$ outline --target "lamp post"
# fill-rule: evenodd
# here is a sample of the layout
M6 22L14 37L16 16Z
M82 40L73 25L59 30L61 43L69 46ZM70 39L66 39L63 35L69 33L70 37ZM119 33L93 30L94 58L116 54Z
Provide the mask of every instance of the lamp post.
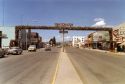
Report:
M32 20L32 22L38 23L40 21L38 20Z
M26 51L27 49L27 30L26 32Z
M4 18L5 6L5 0L1 1L4 3L2 3L3 7L3 24L2 24L4 28Z
M62 37L63 43L62 42L63 46L62 49L63 47L63 53L64 51L64 34L69 32L65 30L67 29L65 28L69 27L69 28L73 26L73 24L69 23L55 23L55 26L58 27L60 28L58 29L62 29L58 32L63 34L63 39Z

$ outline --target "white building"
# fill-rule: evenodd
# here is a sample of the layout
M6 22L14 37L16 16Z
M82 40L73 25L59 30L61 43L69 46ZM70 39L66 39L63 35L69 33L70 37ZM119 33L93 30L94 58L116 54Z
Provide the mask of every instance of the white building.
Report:
M2 31L2 33L7 35L7 38L6 39L2 39L2 48L5 47L9 46L10 40L15 39L15 27L9 27L3 26L5 27L1 26L0 27L0 31Z
M83 36L73 36L72 43L73 47L77 46L80 47L83 45L84 45L85 37Z

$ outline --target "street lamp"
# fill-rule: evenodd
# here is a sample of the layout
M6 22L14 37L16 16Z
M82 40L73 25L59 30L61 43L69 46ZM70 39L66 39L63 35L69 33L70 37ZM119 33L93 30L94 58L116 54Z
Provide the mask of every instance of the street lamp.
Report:
M32 20L32 22L33 22L37 23L41 21L39 20Z
M26 51L27 49L27 30L26 32Z
M2 3L3 7L3 28L4 26L4 18L5 6L5 2L4 1L6 0L1 1L4 3Z

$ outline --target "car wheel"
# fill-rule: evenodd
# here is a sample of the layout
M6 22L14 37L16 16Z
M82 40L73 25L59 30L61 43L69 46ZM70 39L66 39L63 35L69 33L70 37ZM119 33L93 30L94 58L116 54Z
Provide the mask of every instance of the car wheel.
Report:
M22 53L23 52L20 52L20 56Z
M19 55L21 53L17 51L17 55Z

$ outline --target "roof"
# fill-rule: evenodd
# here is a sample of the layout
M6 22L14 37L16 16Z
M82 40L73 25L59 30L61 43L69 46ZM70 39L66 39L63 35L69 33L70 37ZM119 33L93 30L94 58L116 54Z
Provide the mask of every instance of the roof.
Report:
M123 23L119 25L113 28L116 28L114 29L125 28L125 23Z

